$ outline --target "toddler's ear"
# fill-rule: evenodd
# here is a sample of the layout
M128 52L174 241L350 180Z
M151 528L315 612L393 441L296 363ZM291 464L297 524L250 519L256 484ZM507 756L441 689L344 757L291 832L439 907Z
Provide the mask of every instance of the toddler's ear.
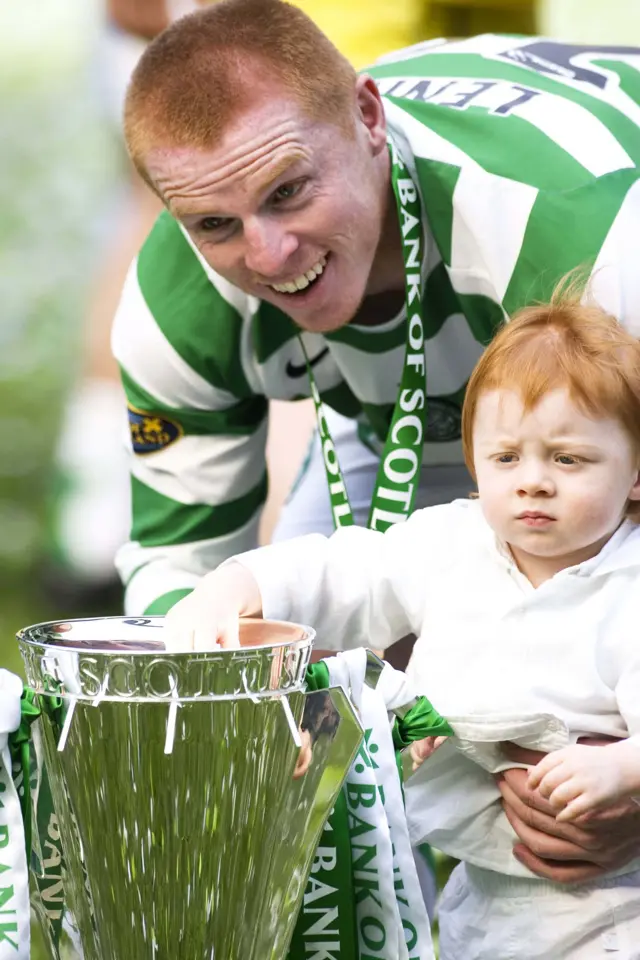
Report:
M629 493L628 498L629 500L636 501L640 500L640 469L636 475L634 483Z

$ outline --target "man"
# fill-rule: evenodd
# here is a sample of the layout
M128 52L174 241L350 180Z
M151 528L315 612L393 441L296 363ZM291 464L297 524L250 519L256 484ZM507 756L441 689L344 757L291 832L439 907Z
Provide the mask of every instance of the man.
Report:
M122 592L112 563L116 549L127 539L130 511L126 456L121 440L124 410L119 372L108 347L113 316L128 266L161 210L159 198L148 190L137 175L130 175L121 205L117 208L87 309L81 376L68 398L57 450L51 529L53 542L48 545L47 586L60 606L68 609L71 600L94 609L121 603ZM99 45L98 65L107 121L120 123L126 86L135 65L147 43L178 17L216 0L105 0L105 22ZM316 22L320 22L350 62L364 65L390 47L402 47L416 39L421 0L400 0L391 9L379 5L368 18L366 31L357 28L368 0L349 0L349 17L345 17L344 4L335 0L303 0L301 5ZM268 537L308 442L314 416L308 404L276 404L270 411L270 438L266 457L271 460L269 497L261 518L261 537ZM289 433L286 451L275 469L283 432ZM87 433L99 439L87 457Z
M591 274L593 296L640 334L640 280L632 255L640 204L638 75L634 50L588 50L531 38L487 37L447 44L438 42L399 52L360 77L302 12L277 0L227 0L177 23L151 44L134 73L127 98L125 132L132 161L167 206L129 275L112 337L129 399L133 444L133 533L119 557L130 613L165 613L208 569L255 544L258 519L268 484L264 467L267 397L293 400L314 394L343 418L318 412L321 442L288 506L287 533L330 529L333 522L364 522L373 490L370 524L381 530L416 506L467 494L471 484L462 466L459 424L463 391L474 362L502 319L524 304L549 297L559 278L576 266ZM509 772L503 787L509 815L525 846L518 853L536 872L556 880L581 879L631 858L637 826L618 811L592 829L557 826L544 802L525 793L517 771ZM591 863L553 864L543 858Z

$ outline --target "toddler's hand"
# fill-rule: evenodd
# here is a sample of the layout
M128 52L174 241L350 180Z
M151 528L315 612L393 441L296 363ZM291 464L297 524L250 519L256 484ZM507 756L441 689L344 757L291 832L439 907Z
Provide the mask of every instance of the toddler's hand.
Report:
M527 783L529 789L536 790L557 809L556 821L571 821L584 814L608 806L635 789L633 785L640 777L640 747L626 741L599 747L576 744L550 753L531 770Z
M440 737L430 736L412 743L409 748L412 761L412 771L417 770L421 765L428 758L446 741L447 737L441 736Z
M258 585L249 570L240 563L232 562L204 576L194 590L171 608L165 617L163 637L167 651L176 652L195 650L210 650L222 647L239 647L239 617L261 615L262 600Z

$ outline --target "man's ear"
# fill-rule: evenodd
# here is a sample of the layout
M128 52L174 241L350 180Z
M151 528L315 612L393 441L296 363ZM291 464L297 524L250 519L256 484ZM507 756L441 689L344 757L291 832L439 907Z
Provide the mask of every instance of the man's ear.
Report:
M365 127L374 157L386 148L387 134L386 121L382 99L376 84L372 77L366 74L362 74L357 77L355 90L356 94L356 104L359 122Z

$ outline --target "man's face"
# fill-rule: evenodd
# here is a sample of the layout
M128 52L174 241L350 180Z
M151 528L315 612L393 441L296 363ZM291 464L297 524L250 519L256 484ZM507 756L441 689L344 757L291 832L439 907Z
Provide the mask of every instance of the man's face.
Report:
M319 333L339 329L353 318L366 292L382 228L388 192L388 165L383 114L375 86L364 78L358 78L354 103L352 136L337 126L314 122L304 115L295 101L274 83L269 96L261 95L254 105L230 124L218 145L209 151L192 148L153 149L147 157L148 171L174 217L184 225L204 258L217 273L250 295L272 303L291 317L301 328Z
M573 404L567 391L558 389L545 395L533 410L525 412L520 397L512 391L496 390L482 394L478 399L473 432L473 453L481 505L487 520L502 541L508 543L521 570L539 580L596 555L621 522L629 499L640 499L640 480L637 457L621 424L615 419L588 416Z

